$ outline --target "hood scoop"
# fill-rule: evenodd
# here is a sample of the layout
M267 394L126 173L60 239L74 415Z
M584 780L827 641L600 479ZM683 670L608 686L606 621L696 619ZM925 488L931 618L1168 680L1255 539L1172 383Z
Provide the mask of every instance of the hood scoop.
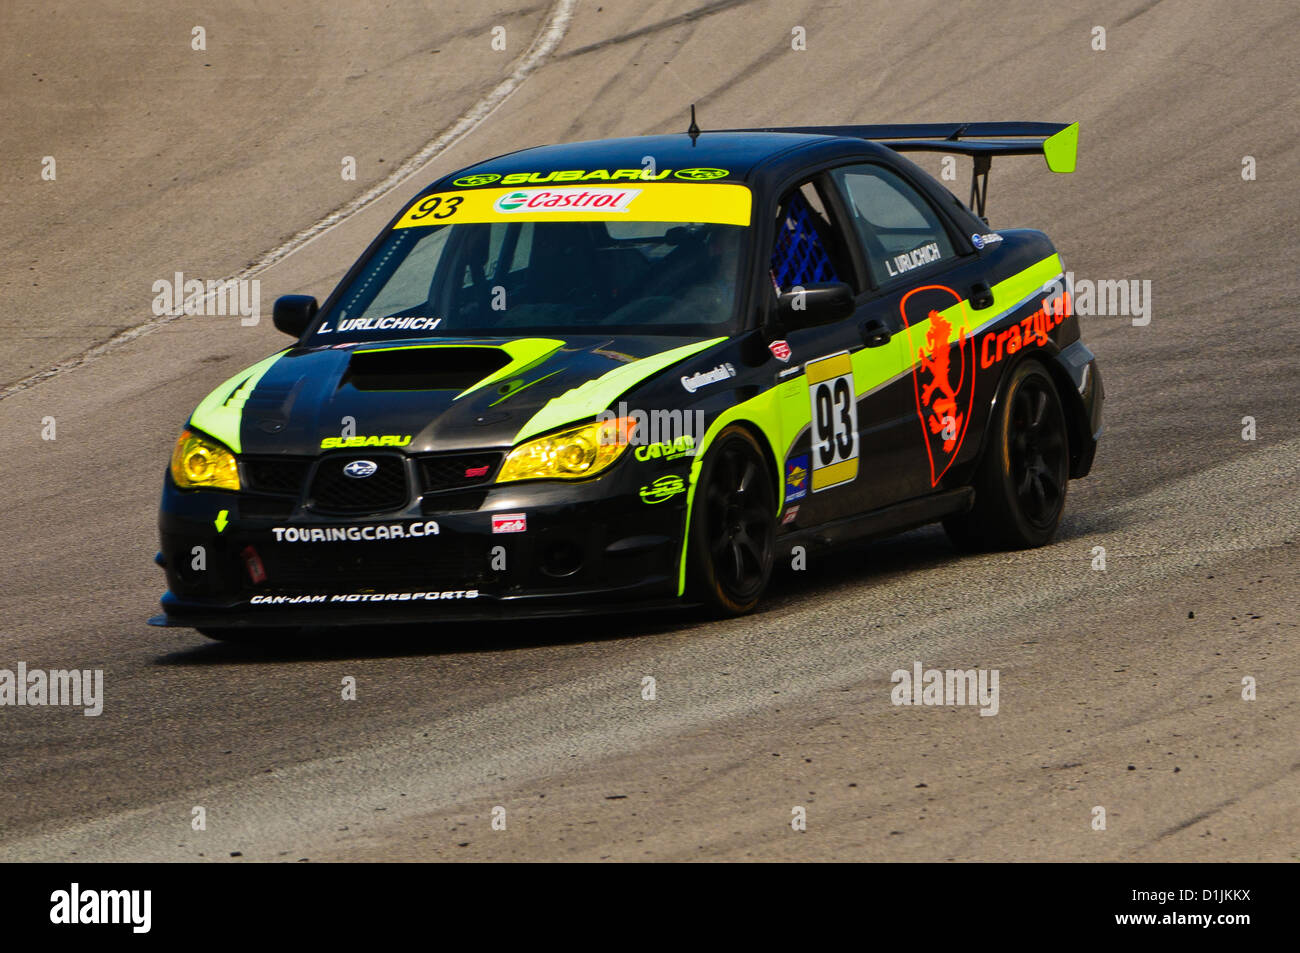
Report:
M419 346L400 347L352 352L347 370L340 383L340 387L348 385L360 391L466 390L511 363L511 355L498 347Z

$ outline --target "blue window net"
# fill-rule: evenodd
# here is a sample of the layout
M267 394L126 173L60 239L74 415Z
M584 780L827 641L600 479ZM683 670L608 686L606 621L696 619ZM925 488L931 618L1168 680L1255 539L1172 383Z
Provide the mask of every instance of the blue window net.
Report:
M773 277L780 288L785 291L795 285L839 280L823 242L813 223L814 212L801 193L796 192L788 205L786 213L778 228L771 261Z

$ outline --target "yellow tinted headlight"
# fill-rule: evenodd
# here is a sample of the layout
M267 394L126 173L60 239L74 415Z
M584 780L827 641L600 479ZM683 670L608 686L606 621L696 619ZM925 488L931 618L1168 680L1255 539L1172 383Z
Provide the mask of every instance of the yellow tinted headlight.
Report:
M230 450L210 439L185 429L177 440L171 459L171 474L178 487L240 490L240 485L236 457Z
M498 483L530 479L584 479L595 475L611 466L627 449L634 424L628 417L596 422L524 443L510 451L496 479Z

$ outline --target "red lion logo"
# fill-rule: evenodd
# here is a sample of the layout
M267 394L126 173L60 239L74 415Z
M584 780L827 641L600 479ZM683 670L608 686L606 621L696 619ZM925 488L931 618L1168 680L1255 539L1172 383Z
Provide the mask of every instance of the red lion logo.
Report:
M932 379L920 392L920 405L929 407L928 427L931 434L943 435L945 452L951 454L957 443L957 436L963 429L965 415L958 410L957 399L961 379L955 388L950 381L950 348L951 326L938 311L929 311L930 328L925 338L930 350L928 357L923 350L920 354L920 373L930 373ZM964 328L959 335L959 348L964 345ZM936 389L941 393L938 399L933 399Z
M964 315L965 303L959 294L946 286L932 285L913 289L900 301L900 312L907 332L910 352L917 360L912 369L916 407L929 460L932 486L937 484L959 452L969 424L974 395L974 379L976 367L974 338L967 337L965 325L959 328L956 341L952 341L954 325L933 307L927 313L928 326L923 341L913 340L914 323L908 318L907 301L917 292L938 290L952 295Z

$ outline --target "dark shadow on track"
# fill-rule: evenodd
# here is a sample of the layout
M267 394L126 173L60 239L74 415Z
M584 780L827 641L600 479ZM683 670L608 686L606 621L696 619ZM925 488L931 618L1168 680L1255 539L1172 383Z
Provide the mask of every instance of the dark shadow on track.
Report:
M593 615L570 618L548 618L514 621L471 621L434 624L403 624L306 629L266 644L206 641L194 647L160 656L154 664L182 666L226 665L247 663L414 657L506 652L544 647L610 641L643 635L674 633L700 620L689 610L675 610L643 615ZM207 638L195 632L195 638Z
M308 629L266 644L204 641L194 647L160 656L154 664L166 666L208 666L278 662L444 656L504 652L589 643L610 642L645 636L682 634L700 626L745 626L745 618L713 621L701 609L690 609L508 621L475 621ZM792 570L788 554L779 553L768 591L754 616L813 607L846 585L882 585L897 576L953 563L964 558L947 540L939 526L929 526L878 541L854 544L809 557L806 571ZM1062 525L1056 544L1096 531L1094 522L1077 518Z

